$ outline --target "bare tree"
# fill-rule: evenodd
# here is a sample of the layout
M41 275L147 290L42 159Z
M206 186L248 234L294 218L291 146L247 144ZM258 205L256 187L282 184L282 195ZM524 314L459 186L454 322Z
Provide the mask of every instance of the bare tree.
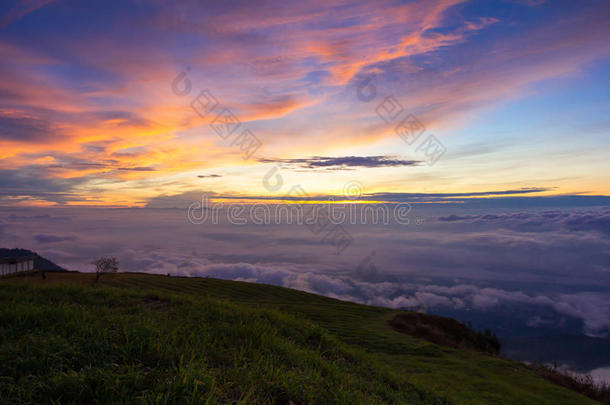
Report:
M114 257L102 257L90 263L96 266L96 282L98 281L102 274L109 273L117 273L119 266L119 261Z

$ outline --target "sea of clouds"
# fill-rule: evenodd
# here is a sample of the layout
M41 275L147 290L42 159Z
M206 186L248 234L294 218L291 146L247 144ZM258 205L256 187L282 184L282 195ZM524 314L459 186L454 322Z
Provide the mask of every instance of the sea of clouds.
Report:
M583 208L492 209L444 208L414 205L410 224L344 224L352 242L340 252L320 233L315 233L306 225L293 224L235 225L227 222L196 224L190 223L184 209L26 208L7 208L0 210L0 241L2 246L29 248L72 270L92 271L91 260L103 255L117 256L121 263L121 270L190 276L213 277L273 284L363 303L398 308L415 308L432 312L449 313L506 312L506 308L515 308L525 329L560 323L590 336L610 336L610 211L605 207Z

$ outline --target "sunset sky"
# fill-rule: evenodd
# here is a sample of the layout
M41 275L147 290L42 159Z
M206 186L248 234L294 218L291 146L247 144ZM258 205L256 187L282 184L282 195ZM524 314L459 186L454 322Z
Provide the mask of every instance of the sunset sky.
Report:
M121 271L217 278L272 284L370 305L414 309L474 322L480 330L489 327L502 338L578 335L610 340L610 1L514 0L303 1L7 0L0 2L0 247L30 249L69 270L94 271L92 261L100 257L116 257ZM336 209L360 214L357 220L301 222L277 212L278 207L289 210ZM584 372L603 370L610 384L610 360L598 358L569 366ZM261 222L251 213L260 208L274 212ZM248 213L238 221L231 216L234 208ZM220 220L199 221L211 212ZM381 211L388 221L371 220Z
M484 1L440 0L389 1L261 2L130 1L10 0L0 6L0 205L82 205L145 206L160 196L179 196L207 190L220 196L277 197L287 193L297 183L314 196L342 195L346 184L358 184L364 197L377 200L395 200L396 196L438 194L490 196L610 195L610 23L610 4L606 1L546 1L542 0ZM229 137L218 136L212 121L227 108L241 124ZM421 135L410 145L397 132L397 125L409 116L421 124ZM191 105L205 89L219 104L203 118ZM437 139L444 153L433 163L419 146L427 139ZM235 140L246 130L261 143L250 157ZM284 185L276 190L265 186L263 179L276 167ZM391 103L395 108L385 120L381 116Z

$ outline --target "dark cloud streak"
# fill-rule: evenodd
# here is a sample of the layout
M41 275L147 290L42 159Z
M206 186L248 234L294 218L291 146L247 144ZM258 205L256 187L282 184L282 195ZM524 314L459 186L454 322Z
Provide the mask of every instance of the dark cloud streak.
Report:
M354 167L365 168L416 166L421 162L416 160L406 160L391 156L359 156L329 157L315 156L308 158L286 159L258 159L262 163L276 163L287 166L291 166L300 168L315 169L324 169L329 170L346 169Z

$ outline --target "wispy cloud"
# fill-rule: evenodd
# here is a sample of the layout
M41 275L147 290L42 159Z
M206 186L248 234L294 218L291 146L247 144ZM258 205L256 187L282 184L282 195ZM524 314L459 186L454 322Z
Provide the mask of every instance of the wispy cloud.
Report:
M0 29L8 25L17 21L27 15L37 10L54 1L54 0L20 0L16 1L7 1L8 4L13 3L11 8L6 7L9 9L5 13L0 16Z
M498 196L532 194L544 192L551 190L551 188L539 187L534 187L532 188L526 188L510 190L497 190L474 192L450 193L409 193L389 192L371 193L366 195L366 198L388 201L402 201L410 199L416 199L445 200L454 199L462 197L479 197Z
M64 236L56 235L42 234L38 234L34 236L34 237L37 242L41 244L46 244L62 242L69 241L73 241L77 239L75 236Z
M97 197L136 204L152 196L151 186L173 183L167 192L177 193L196 185L198 172L232 166L249 174L263 171L228 149L189 106L197 91L209 88L266 144L265 156L314 156L301 159L266 159L286 166L312 172L328 192L342 170L362 171L373 190L383 187L368 168L395 168L394 177L400 178L400 169L411 167L418 173L420 157L407 153L393 126L379 121L375 109L385 96L397 96L405 110L413 114L442 140L455 129L471 126L472 117L508 101L532 95L534 84L581 73L592 63L608 55L608 5L604 2L571 4L533 1L507 8L464 7L465 1L457 0L357 3L308 1L289 5L273 0L256 9L244 4L163 3L154 0L145 12L134 2L67 6L64 2L10 1L3 7L0 78L0 169L29 171L32 155L51 161L41 165L41 177L58 179L90 177L74 196L74 203ZM527 186L519 170L529 158L508 156L501 140L478 134L468 144L481 146L465 152L459 143L448 149L446 161L428 174L439 190L450 176L462 175L461 189L473 189L474 180L464 175L463 159L482 158L482 172L503 162L504 157L521 161L505 171L508 187ZM373 76L377 99L369 104L358 101L354 92L364 78ZM194 89L187 98L171 93L171 80L184 69ZM241 183L226 182L225 187L235 193L243 192ZM407 182L403 177L385 191L399 191ZM581 191L578 180L566 180L570 192ZM564 164L556 170L566 177L573 171ZM606 187L598 181L590 189L600 194ZM68 158L75 162L92 162L98 165L66 165ZM46 24L30 24L39 16ZM107 181L102 189L96 182L100 178ZM95 196L86 193L95 188Z
M300 168L338 170L353 168L367 168L390 167L415 166L422 162L415 160L407 160L396 157L388 156L357 156L329 157L315 156L308 158L280 159L259 159L259 163L278 163L285 166L291 166Z

